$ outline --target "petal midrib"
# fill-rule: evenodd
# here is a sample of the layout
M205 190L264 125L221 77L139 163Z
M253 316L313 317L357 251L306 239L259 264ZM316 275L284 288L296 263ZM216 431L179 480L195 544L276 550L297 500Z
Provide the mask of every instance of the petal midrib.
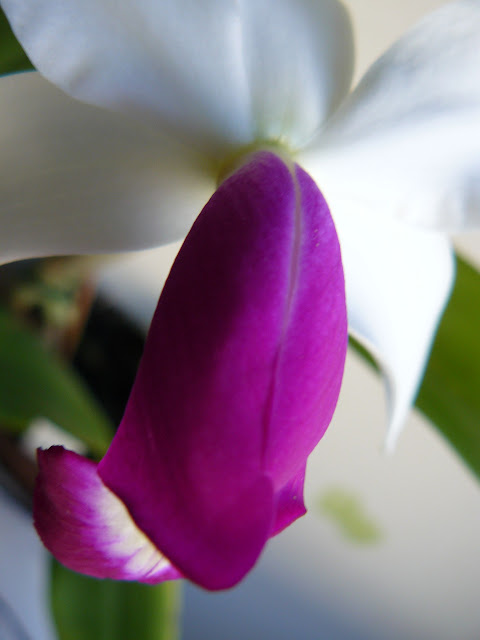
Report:
M263 428L261 450L261 466L264 470L271 428L280 372L280 365L285 344L285 339L289 326L292 309L298 285L303 224L302 217L302 196L296 173L296 166L292 163L287 164L294 186L295 196L294 227L287 291L282 319L282 325L276 350L271 369L270 379L266 396L262 420Z

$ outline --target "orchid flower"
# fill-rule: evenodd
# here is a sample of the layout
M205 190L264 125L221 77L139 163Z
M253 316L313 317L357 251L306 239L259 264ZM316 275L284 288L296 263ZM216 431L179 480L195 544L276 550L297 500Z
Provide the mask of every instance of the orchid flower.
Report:
M183 576L211 590L234 586L254 565L267 541L305 512L302 496L306 460L330 422L339 393L347 340L344 277L350 330L374 353L386 375L390 401L389 444L393 444L414 399L437 324L453 284L453 253L445 232L476 223L480 201L480 5L477 0L456 0L426 17L378 60L349 95L353 64L352 32L346 10L335 0L126 0L120 4L101 0L2 0L2 4L16 34L42 75L69 95L65 95L36 73L1 79L3 194L0 207L4 260L55 254L133 250L163 244L184 235L200 212L176 260L157 307L125 415L109 450L99 465L57 446L39 453L39 474L34 509L37 528L46 546L68 567L94 576L155 582Z

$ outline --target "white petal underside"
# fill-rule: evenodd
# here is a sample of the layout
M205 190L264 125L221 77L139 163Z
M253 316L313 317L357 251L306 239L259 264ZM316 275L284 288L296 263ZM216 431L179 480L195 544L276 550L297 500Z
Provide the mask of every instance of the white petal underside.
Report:
M98 105L151 117L159 127L175 134L204 151L220 155L260 138L281 137L294 146L310 137L348 89L352 70L352 38L349 18L338 0L135 0L113 3L107 0L5 0L2 4L16 34L37 68L49 79L74 97Z
M354 205L331 201L331 206L340 240L345 273L350 330L373 354L384 372L388 393L389 425L386 446L392 448L401 430L419 387L435 333L453 284L455 270L452 250L449 241L442 234L412 229L402 223L376 220L366 212L354 211Z
M241 15L243 35L243 52L251 100L255 138L277 140L292 148L298 148L307 142L339 104L349 90L353 71L353 42L350 20L343 6L335 0L274 0L253 0L242 3Z
M477 0L461 0L448 4L428 16L397 43L371 67L357 88L343 104L311 146L299 159L328 192L341 194L345 189L365 207L383 216L390 216L420 227L443 230L459 230L479 225L480 220L480 4Z
M35 72L4 77L0 82L0 144L2 151L0 159L0 223L2 231L0 239L0 261L5 261L28 257L61 254L95 253L131 250L161 245L184 236L215 188L215 174L204 158L182 145L123 116L79 103L66 96Z

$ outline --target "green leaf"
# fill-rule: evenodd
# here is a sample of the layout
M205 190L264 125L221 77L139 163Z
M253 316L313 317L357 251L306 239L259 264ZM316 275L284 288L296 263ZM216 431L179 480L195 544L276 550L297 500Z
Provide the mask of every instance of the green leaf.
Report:
M95 455L102 456L108 447L113 434L113 429L109 420L97 404L93 397L74 372L47 350L38 339L8 314L0 308L0 426L12 432L19 432L25 429L35 417L46 417L86 443Z
M20 71L33 69L33 66L13 34L9 24L0 8L0 74L10 73Z
M90 578L71 572L54 561L52 568L51 596L53 613L60 640L176 640L179 636L178 626L180 585L176 581L155 586L124 582L115 582Z
M455 288L439 329L416 405L434 424L455 449L476 475L480 477L480 274L463 260L459 258L457 262L457 274Z
M462 259L457 257L457 275L453 294L440 324L426 371L415 405L433 424L480 480L480 274ZM351 339L350 345L372 365L372 359L357 342Z

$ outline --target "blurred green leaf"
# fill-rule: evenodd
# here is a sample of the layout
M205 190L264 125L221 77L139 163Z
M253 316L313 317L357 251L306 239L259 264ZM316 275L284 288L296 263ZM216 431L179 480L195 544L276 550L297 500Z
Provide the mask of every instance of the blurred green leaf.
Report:
M176 640L179 636L178 621L179 617L180 585L175 582L152 586L134 583L97 580L73 573L54 561L52 568L52 583L51 592L53 613L60 640Z
M86 443L95 455L102 456L108 447L113 433L113 429L108 419L81 381L74 372L47 350L38 339L8 314L0 308L0 423L3 428L15 433L24 430L35 417L46 417Z
M427 416L438 430L449 442L463 460L480 479L480 283L480 273L459 257L457 258L457 273L455 287L450 301L440 324L424 378L416 403L417 408ZM372 359L355 340L350 340L350 345L372 365Z
M383 537L380 528L366 510L360 498L354 493L338 488L330 488L319 495L316 501L316 507L321 514L327 517L336 525L346 539L359 544L373 544L379 542Z
M10 73L25 70L33 69L33 66L20 45L13 34L9 25L0 7L0 74Z
M463 260L458 258L456 282L452 297L442 320L435 342L421 389L416 403L418 407L433 423L480 479L480 282L480 274Z

